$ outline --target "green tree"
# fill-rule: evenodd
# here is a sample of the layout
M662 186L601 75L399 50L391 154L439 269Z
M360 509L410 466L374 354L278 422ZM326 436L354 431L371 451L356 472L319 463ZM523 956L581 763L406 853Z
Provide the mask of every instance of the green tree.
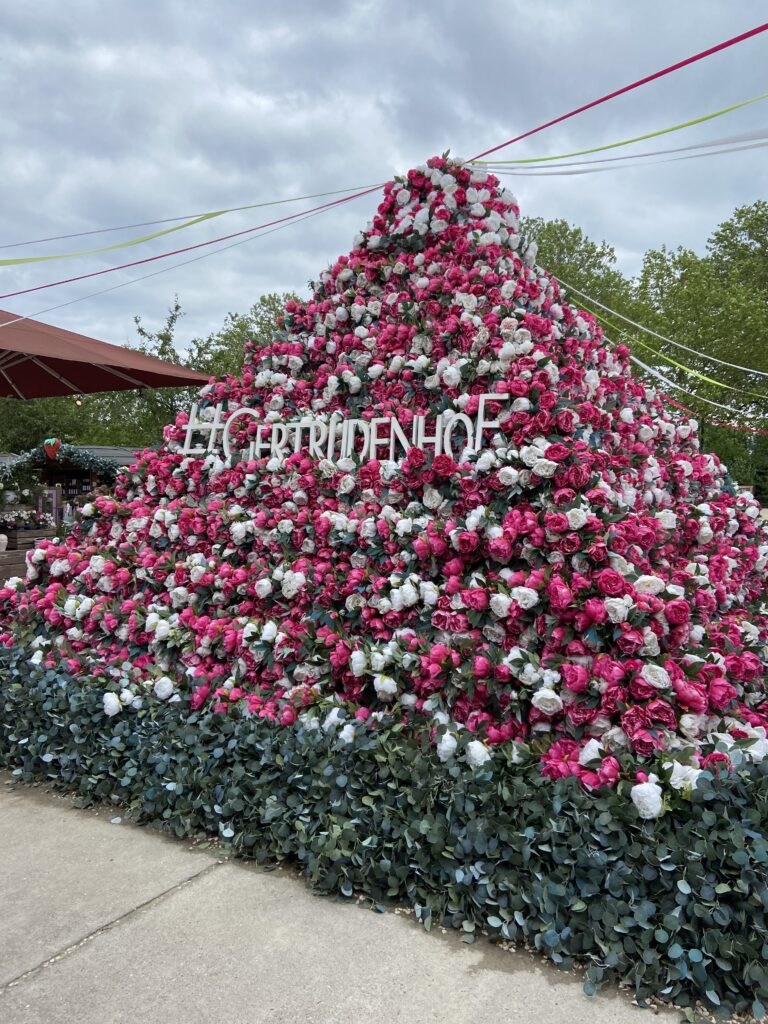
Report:
M595 242L586 235L582 229L562 219L548 221L541 218L523 218L521 225L521 232L526 243L533 241L537 246L537 262L559 281L568 293L568 284L610 307L627 312L634 306L631 282L616 267L617 258L614 248L605 241ZM586 301L573 294L572 301L577 305Z
M221 330L201 339L192 339L187 356L187 364L218 378L229 374L238 376L242 368L246 342L252 341L258 347L268 343L279 326L285 304L288 299L297 297L292 293L274 293L262 295L246 314L229 313Z

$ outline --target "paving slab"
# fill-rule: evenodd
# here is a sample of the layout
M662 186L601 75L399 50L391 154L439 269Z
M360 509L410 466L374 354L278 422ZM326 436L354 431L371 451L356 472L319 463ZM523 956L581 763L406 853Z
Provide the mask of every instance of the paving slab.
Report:
M10 776L0 773L0 986L6 983L142 903L187 880L215 861L211 855L144 829L109 823L121 811L104 808L99 814L74 808L69 800L58 798L32 787L7 785Z
M352 902L313 896L291 870L269 872L236 860L217 865L215 859L207 870L156 899L135 910L70 951L0 992L0 1019L5 1024L221 1024L369 1024L434 1021L446 1024L639 1024L652 1018L615 992L587 1000L579 982L525 952L507 952L482 940L470 947L453 934L425 933L405 914L376 914ZM82 859L91 848L102 848L101 857L117 856L103 885L120 884L120 902L126 898L120 870L134 868L132 879L158 877L158 866L169 853L162 838L133 827L115 829L102 820L88 822L67 807L55 815L61 841ZM51 843L36 852L37 829L28 826L17 833L15 871L32 880L58 852ZM42 893L15 912L16 927L26 927L52 945L46 930L50 919ZM18 821L38 818L36 797L18 791L10 802ZM93 860L90 853L59 882L82 886L79 875ZM179 860L172 868L203 863L196 857L183 861L183 843L178 843ZM679 1014L665 1011L653 1020L677 1024Z

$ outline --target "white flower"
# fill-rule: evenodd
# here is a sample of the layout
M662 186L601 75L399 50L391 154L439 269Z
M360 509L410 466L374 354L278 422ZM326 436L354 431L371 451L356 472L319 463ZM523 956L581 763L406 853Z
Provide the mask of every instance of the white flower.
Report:
M661 666L651 663L646 663L641 670L640 674L643 679L652 686L657 689L668 689L671 685L671 680L668 672Z
M239 522L231 523L230 530L230 534L234 543L240 544L244 541L247 534L247 528L245 523Z
M444 763L454 755L457 745L457 740L453 734L446 732L439 740L436 748L439 759Z
M173 683L169 677L163 676L156 681L153 688L155 696L156 696L161 700L167 700L174 692L174 687Z
M520 607L527 610L533 608L539 601L539 596L537 590L523 586L517 586L512 589L510 596Z
M532 699L532 705L548 717L557 714L563 707L563 702L560 696L552 689L548 687L543 687L536 691Z
M326 717L323 723L322 727L325 732L329 732L333 728L337 728L344 720L341 709L337 708L333 708Z
M706 722L706 716L689 713L681 715L679 722L679 728L681 733L687 738L692 740L698 737Z
M103 697L103 704L104 712L107 716L111 717L119 713L122 709L122 705L119 696L113 692L106 692Z
M627 596L619 598L606 598L604 602L608 616L611 622L618 623L625 621L632 604L631 599Z
M690 765L684 765L679 762L666 762L663 767L672 769L672 773L669 781L671 787L679 791L684 790L688 787L695 790L698 778L702 770Z
M167 620L160 619L157 624L154 633L156 640L161 641L167 639L171 632L170 625Z
M634 584L634 588L639 593L656 595L662 592L665 588L666 584L664 580L659 577L652 575L641 575Z
M657 781L656 776L651 775L647 782L637 784L630 790L630 795L640 817L646 820L658 818L662 812L662 790Z
M532 468L533 472L538 476L542 478L551 478L557 470L558 465L556 462L542 458L536 461Z
M499 618L506 618L508 614L512 601L510 597L502 594L494 594L490 600L490 606L493 613Z
M460 370L456 365L452 364L445 369L442 374L442 381L446 387L451 388L458 386L461 382L462 379Z
M485 745L480 740L473 740L468 743L465 751L467 760L471 767L476 768L480 767L490 760L492 755Z
M382 674L377 674L374 678L374 687L379 698L384 701L388 701L393 699L397 693L397 683L392 677Z
M269 643L273 643L278 634L278 628L275 622L270 620L263 625L261 636L262 641Z
M660 522L664 529L671 530L675 528L677 523L677 516L670 510L665 509L655 513L655 518Z
M267 578L265 578L258 581L255 588L257 596L262 599L268 596L272 592L273 588L271 580Z
M505 486L513 486L519 481L519 472L515 469L506 465L500 469L498 473L499 482Z
M346 723L340 731L338 737L339 741L349 745L354 739L355 733L355 725L352 723Z
M602 748L598 740L592 738L582 747L579 753L579 763L583 766L591 762L602 758Z
M570 510L565 514L570 528L575 530L581 528L586 524L588 517L586 511L580 508L575 508Z
M350 665L353 675L357 677L362 676L366 668L366 657L364 652L360 649L353 651L350 657Z

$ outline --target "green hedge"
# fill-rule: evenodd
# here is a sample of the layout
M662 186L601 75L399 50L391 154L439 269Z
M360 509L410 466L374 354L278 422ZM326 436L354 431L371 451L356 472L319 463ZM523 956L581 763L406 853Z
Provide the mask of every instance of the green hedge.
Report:
M186 705L150 701L145 708L104 716L101 687L30 667L26 650L0 652L0 763L25 781L42 779L87 801L106 801L128 808L137 821L162 826L182 837L216 833L239 854L261 861L297 860L312 885L325 892L362 893L375 903L407 902L427 929L437 924L461 930L467 942L481 933L530 945L566 969L575 962L587 966L585 989L590 995L607 978L630 984L641 1001L659 996L686 1008L701 1000L719 1017L750 1009L761 1017L768 993L768 764L754 766L720 780L703 775L694 797L652 824L640 821L628 796L630 782L593 796L583 792L573 778L553 784L536 770L507 763L499 751L482 770L438 761L426 735L419 743L394 722L377 732L360 730L350 746L319 730L275 727L257 719L190 713Z

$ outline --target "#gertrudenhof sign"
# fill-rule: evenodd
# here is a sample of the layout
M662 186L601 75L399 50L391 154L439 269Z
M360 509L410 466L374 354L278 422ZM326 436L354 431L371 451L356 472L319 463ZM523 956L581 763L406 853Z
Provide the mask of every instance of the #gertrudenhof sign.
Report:
M407 429L394 417L375 416L369 419L346 417L338 411L328 416L302 415L298 418L287 420L265 418L262 411L251 407L219 404L202 409L196 404L192 405L181 450L184 455L198 457L220 451L227 460L246 461L268 458L284 459L291 454L306 450L311 457L335 463L354 454L363 462L375 460L401 461L412 448L455 457L460 453L469 450L477 453L482 450L484 432L499 427L500 421L489 416L488 403L503 403L515 397L504 394L486 393L477 396L477 412L472 416L449 409L431 416L414 415ZM235 428L244 429L246 418L252 418L256 424L247 448L232 447Z

